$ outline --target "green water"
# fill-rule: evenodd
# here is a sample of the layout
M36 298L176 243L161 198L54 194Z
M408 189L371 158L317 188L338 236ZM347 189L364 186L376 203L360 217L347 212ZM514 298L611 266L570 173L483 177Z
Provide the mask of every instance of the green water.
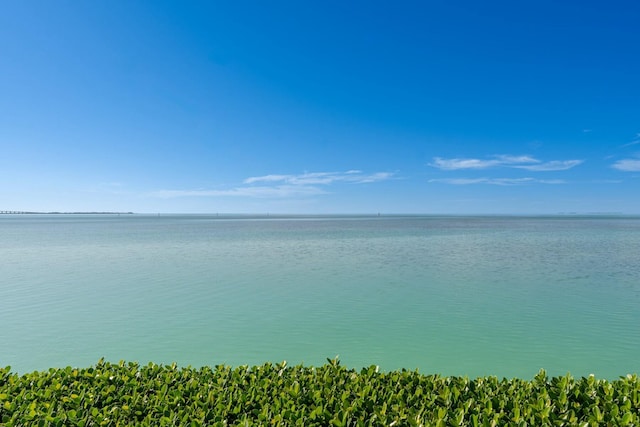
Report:
M0 215L0 364L21 372L64 366L90 366L100 358L198 366L222 364L261 364L267 361L318 364L338 355L344 365L356 368L376 364L384 370L404 368L438 374L530 378L542 367L552 374L589 375L611 378L640 370L640 217L331 217L263 218L200 216Z

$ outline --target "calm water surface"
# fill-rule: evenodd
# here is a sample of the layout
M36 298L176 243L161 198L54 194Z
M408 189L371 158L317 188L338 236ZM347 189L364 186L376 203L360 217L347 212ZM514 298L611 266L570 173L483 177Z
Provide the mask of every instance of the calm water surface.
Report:
M356 368L377 364L384 370L403 368L438 374L530 378L542 367L553 375L571 372L575 377L591 374L611 379L640 369L640 218L574 217L381 217L257 218L200 216L0 215L0 364L21 372L66 366L91 366L100 358L185 365L250 364L287 360L289 364L321 364L338 355L344 365Z

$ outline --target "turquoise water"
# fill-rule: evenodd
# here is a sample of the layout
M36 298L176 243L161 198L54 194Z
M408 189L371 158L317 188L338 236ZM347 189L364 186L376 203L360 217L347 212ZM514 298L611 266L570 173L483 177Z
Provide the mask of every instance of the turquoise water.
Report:
M90 366L100 358L197 366L223 364L238 365L277 362L321 364L337 355L345 366L356 368L377 364L384 370L404 368L438 374L530 378L542 367L552 374L594 375L611 379L640 369L640 217L330 217L264 218L203 216L0 215L0 364L21 372L66 366Z

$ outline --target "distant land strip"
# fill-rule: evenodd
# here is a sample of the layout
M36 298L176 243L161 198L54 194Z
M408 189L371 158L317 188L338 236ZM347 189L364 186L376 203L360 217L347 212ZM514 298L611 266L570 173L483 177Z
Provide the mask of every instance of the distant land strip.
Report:
M125 215L133 214L133 212L46 212L24 211L20 211L0 210L0 214L45 214L49 215L56 214L62 214L66 215L73 214L93 214L110 215L114 215L127 214Z

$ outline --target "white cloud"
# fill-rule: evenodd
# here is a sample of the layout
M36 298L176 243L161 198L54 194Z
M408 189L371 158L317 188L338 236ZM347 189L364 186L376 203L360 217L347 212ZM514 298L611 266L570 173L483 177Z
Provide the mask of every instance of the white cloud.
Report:
M193 197L250 197L265 198L274 197L279 198L284 197L305 196L325 194L326 192L316 187L308 186L299 186L284 185L272 187L264 186L241 187L225 190L162 190L151 193L151 196L162 198Z
M506 186L522 185L535 183L548 184L563 184L566 182L562 180L540 180L528 177L526 178L462 178L440 179L433 179L428 182L433 182L454 185L465 185L482 184Z
M583 163L583 160L568 160L564 161L549 161L549 162L530 165L523 165L513 166L513 167L527 170L532 171L554 171L567 170L572 168Z
M296 175L285 175L273 174L248 178L243 181L244 186L221 190L198 189L194 190L162 190L149 193L153 197L165 198L188 197L244 197L267 198L279 198L309 196L319 195L328 193L320 186L326 186L338 182L344 182L357 184L378 182L392 178L394 173L382 172L367 174L357 170L350 170L346 172L329 172L307 173Z
M621 171L640 172L640 159L623 159L616 162L611 166L614 168Z
M295 175L270 175L247 178L243 183L250 184L261 182L281 182L293 185L326 185L341 181L343 182L362 183L367 183L381 181L389 179L393 176L393 173L385 172L380 172L367 175L357 170L350 170L346 172L325 172L307 173Z
M288 175L265 175L267 176L257 177L251 177L244 180L244 184L249 184L257 182L272 182L283 181L287 179Z
M496 167L506 167L524 169L532 171L551 171L566 170L574 167L582 163L582 160L566 160L562 161L556 160L543 163L539 160L533 157L525 155L518 156L508 155L496 155L489 159L461 158L443 159L445 158L435 157L433 162L429 165L444 170L479 169L484 169Z
M494 156L505 164L531 163L538 163L538 160L530 156L524 155L517 156L509 155L498 155Z
M445 159L438 157L436 157L431 165L432 166L440 169L447 170L472 169L483 169L498 166L502 163L498 159L488 160L461 158Z
M446 170L473 169L484 169L493 167L506 166L531 163L538 163L539 161L529 156L497 155L490 159L459 158L445 159L438 157L434 157L434 162L431 166Z
M382 181L387 180L392 178L394 174L393 173L385 172L379 172L370 175L364 176L362 176L358 179L353 182L358 183L369 183Z

